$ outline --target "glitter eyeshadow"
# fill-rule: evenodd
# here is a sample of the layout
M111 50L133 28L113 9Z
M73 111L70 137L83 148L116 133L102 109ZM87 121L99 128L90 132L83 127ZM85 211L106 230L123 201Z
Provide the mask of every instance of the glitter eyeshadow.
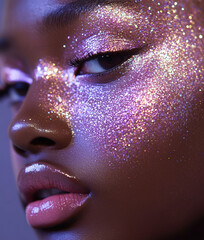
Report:
M79 34L68 38L73 42L70 46L76 56L82 57L88 53L111 52L129 49L146 44L148 47L146 51L134 56L121 66L100 76L96 75L98 83L103 78L109 78L114 80L104 84L90 83L86 80L95 76L75 76L75 68L63 67L53 60L41 59L36 70L36 77L47 84L46 96L42 91L41 99L49 104L44 106L51 118L53 114L67 121L73 131L73 137L82 136L87 141L93 143L96 149L104 152L103 158L111 159L110 167L115 167L127 163L136 166L136 162L141 165L140 156L148 155L149 151L154 148L155 152L160 150L162 143L169 142L170 146L175 136L179 135L181 144L185 142L190 133L189 121L196 118L196 112L201 111L202 102L198 100L203 92L203 50L202 46L203 40L203 30L196 19L196 14L199 10L190 2L184 5L180 2L163 0L162 2L156 0L148 1L140 0L131 6L128 2L123 6L110 5L96 9L85 18L82 23L81 40ZM190 4L192 12L187 14L184 8ZM61 46L67 50L69 46L65 43ZM93 27L93 33L89 32ZM168 157L171 158L172 151Z

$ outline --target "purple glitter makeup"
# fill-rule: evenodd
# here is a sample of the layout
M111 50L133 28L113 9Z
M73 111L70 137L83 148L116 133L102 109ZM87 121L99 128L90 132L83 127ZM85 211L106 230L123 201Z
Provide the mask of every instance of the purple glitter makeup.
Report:
M168 146L173 145L173 140L180 134L179 141L181 145L186 143L189 133L189 121L195 118L202 102L196 101L203 93L203 59L199 56L203 56L203 51L201 47L203 39L203 30L201 26L196 25L193 12L199 10L194 7L191 14L187 15L182 4L174 1L160 1L141 2L133 8L128 5L119 7L114 5L99 8L90 14L88 14L87 21L82 20L83 29L92 28L91 33L84 30L78 35L69 37L72 42L70 47L74 56L78 58L88 58L88 54L109 53L145 47L140 52L121 65L107 72L93 76L88 74L76 76L76 68L67 66L59 67L57 62L41 60L36 71L36 76L44 82L49 82L48 93L42 93L42 100L50 103L46 107L50 115L54 114L67 120L72 128L74 135L85 136L87 141L94 143L96 149L102 150L106 159L113 158L116 160L109 163L111 167L119 166L124 163L134 164L144 154L148 157L148 152L154 148L156 153L161 151L160 146L168 142ZM67 50L70 46L65 42L63 46ZM103 78L108 79L107 83L103 84ZM156 7L156 11L152 11L152 4ZM169 152L168 159L171 159L172 152ZM95 84L88 80L95 79ZM112 29L108 27L111 23ZM95 25L91 25L94 21Z
M141 240L179 238L186 239L192 232L192 225L196 233L203 228L204 198L203 188L204 182L203 148L204 142L204 120L203 41L203 4L200 0L166 1L153 0L105 1L71 1L57 0L51 1L7 0L2 36L9 38L10 48L3 52L1 58L3 73L3 98L8 95L14 115L8 130L11 141L11 152L16 181L25 209L27 221L34 228L40 239L104 239L119 240L136 238ZM37 172L25 172L29 167L35 169L37 163L44 167ZM47 209L43 208L48 201L53 207ZM76 182L72 182L73 178L64 179L65 176L74 176ZM40 211L35 213L36 206ZM183 232L189 229L188 234Z

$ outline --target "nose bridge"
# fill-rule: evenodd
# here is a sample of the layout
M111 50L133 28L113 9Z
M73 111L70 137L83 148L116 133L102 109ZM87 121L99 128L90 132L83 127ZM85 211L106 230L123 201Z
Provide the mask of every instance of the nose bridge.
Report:
M22 150L27 152L35 152L41 150L45 148L57 149L61 149L67 147L70 143L72 139L72 131L69 123L67 119L60 116L56 113L50 113L49 109L51 106L46 102L46 98L41 99L39 94L41 87L37 84L33 84L21 108L11 123L9 127L9 135L13 145ZM46 94L46 92L43 93Z

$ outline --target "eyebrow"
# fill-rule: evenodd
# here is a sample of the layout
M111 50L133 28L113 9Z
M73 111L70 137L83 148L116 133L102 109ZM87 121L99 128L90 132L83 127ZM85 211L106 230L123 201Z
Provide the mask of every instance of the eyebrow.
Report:
M95 8L104 6L112 4L123 4L126 2L123 0L76 0L76 1L66 4L63 6L49 13L42 19L43 27L48 28L55 26L57 27L61 27L65 26L70 23L76 19L82 14L93 11Z
M49 13L44 17L43 18L42 22L42 26L39 27L39 30L49 29L51 27L61 27L65 26L70 23L76 19L81 15L94 10L95 8L100 7L107 5L116 4L120 5L125 3L125 0L76 0L76 1L68 3ZM2 36L1 38L0 36L0 54L8 51L12 46L10 39ZM135 0L136 3L139 0Z

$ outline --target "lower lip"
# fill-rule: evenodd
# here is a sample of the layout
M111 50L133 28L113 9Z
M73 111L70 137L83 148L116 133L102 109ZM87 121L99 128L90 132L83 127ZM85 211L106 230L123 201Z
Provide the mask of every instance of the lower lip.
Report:
M89 198L89 194L67 193L68 194L63 194L51 196L44 199L29 203L27 207L26 208L26 217L28 222L32 227L37 228L45 228L54 227L65 222L66 221L70 219L78 213L88 199Z

